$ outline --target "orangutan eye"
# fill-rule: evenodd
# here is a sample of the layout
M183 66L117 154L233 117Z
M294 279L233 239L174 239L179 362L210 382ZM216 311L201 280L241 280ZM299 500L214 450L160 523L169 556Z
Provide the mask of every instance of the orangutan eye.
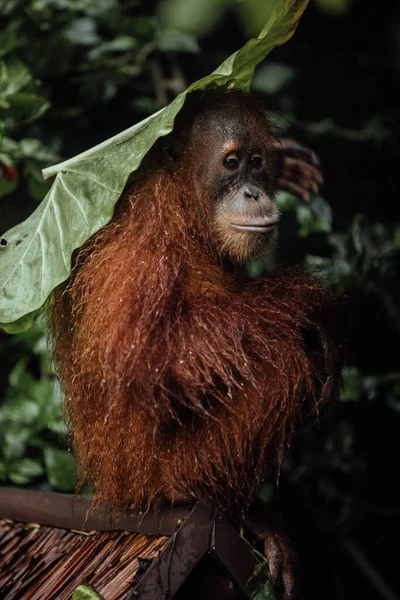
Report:
M224 160L224 167L230 170L234 170L238 168L239 166L239 162L238 158L234 155L228 155Z
M255 168L260 168L262 163L262 157L259 155L253 155L250 159L250 165Z

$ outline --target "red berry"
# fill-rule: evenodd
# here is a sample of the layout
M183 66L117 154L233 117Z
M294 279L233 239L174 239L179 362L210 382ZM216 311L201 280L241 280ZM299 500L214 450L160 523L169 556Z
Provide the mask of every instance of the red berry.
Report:
M14 167L1 163L0 165L3 176L9 181L13 180L16 177L17 173Z

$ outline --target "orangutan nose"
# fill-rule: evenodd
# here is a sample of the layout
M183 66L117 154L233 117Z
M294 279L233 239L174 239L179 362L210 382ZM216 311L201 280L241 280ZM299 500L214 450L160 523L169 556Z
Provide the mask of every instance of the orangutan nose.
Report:
M259 198L259 193L258 189L251 186L245 186L243 189L243 193L245 198L247 199L251 199L257 201Z

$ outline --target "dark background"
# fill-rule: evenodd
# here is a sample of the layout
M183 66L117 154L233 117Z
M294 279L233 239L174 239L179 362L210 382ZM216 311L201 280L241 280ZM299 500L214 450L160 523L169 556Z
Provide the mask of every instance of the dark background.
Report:
M397 220L400 176L399 162L400 7L397 2L368 2L361 0L318 0L310 3L291 42L273 51L257 72L252 91L265 101L280 135L290 135L315 150L322 162L325 181L321 196L307 206L283 193L278 200L284 213L280 245L274 264L302 264L326 277L342 295L341 318L346 353L342 402L321 414L318 426L307 423L295 439L274 497L285 516L300 557L303 597L308 599L399 598L400 588L396 571L400 548L400 500L398 491L400 419L400 370L398 356L400 325L398 273L400 234ZM6 69L0 77L0 233L27 216L45 195L48 184L41 181L40 169L82 151L144 118L196 79L207 74L263 26L263 2L248 0L249 12L238 17L237 2L197 2L183 19L185 1L146 2L118 0L89 1L45 0L0 2L0 57ZM54 371L45 348L45 325L38 322L31 331L12 337L0 333L0 482L70 492L74 484L74 470L62 416L60 393L54 385ZM27 74L24 85L15 91L9 87L21 72L22 65ZM253 265L254 274L266 266ZM180 31L173 30L180 15Z

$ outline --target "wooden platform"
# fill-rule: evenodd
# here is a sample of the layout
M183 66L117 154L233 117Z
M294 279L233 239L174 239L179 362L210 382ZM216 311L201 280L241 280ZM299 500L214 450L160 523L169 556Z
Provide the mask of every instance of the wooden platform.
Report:
M83 583L92 587L107 600L122 600L130 588L138 582L146 569L165 547L170 538L166 536L151 536L123 531L101 532L81 532L34 524L24 524L1 520L0 525L0 596L9 600L69 600L77 585Z
M246 586L257 564L255 557L234 526L210 504L198 503L193 506L165 507L156 514L147 514L141 517L126 514L116 522L111 521L106 506L87 518L90 501L65 495L0 487L0 600L71 600L73 589L82 584L90 586L105 600L126 600L137 598L144 600L196 599L201 598L215 599L248 598Z

